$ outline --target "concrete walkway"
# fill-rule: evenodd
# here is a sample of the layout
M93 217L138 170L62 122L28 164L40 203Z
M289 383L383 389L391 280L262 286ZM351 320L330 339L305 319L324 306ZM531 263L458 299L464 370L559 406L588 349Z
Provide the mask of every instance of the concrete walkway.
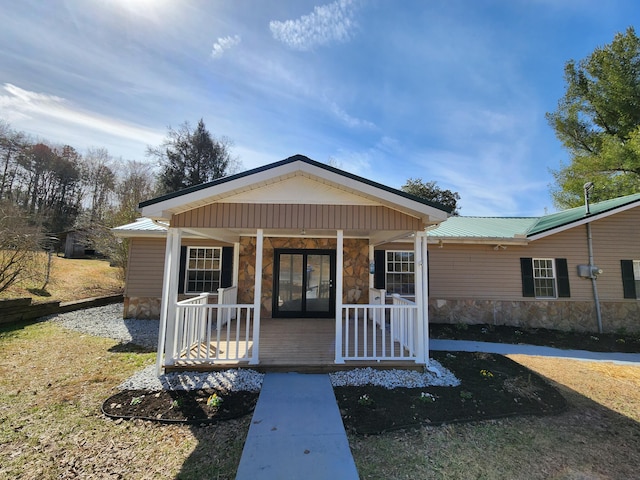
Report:
M436 351L459 351L476 352L495 353L504 355L513 354L519 354L537 356L546 356L591 361L604 361L622 364L635 364L640 365L640 353L595 352L580 350L566 350L550 347L520 344L508 344L458 340L445 340L431 339L429 343L430 349Z
M358 473L349 446L344 427L330 381L327 374L266 373L238 468L236 480L304 479L309 480L358 480Z

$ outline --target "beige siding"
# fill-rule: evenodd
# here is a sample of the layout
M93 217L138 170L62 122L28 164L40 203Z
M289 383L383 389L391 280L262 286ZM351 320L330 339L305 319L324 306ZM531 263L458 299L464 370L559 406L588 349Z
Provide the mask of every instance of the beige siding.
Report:
M386 230L421 230L424 226L419 219L382 206L342 205L266 204L241 204L219 203L205 206L176 215L172 218L171 225L175 227L232 228L303 229Z
M577 274L577 265L589 263L587 241L587 226L581 225L566 231L532 242L526 246L508 246L506 250L494 250L494 245L462 245L444 244L442 249L435 245L429 245L429 259L431 286L430 293L432 298L457 298L519 300L523 299L521 289L520 257L545 258L567 258L571 293L571 298L558 300L593 300L592 282L588 279L580 278ZM640 207L592 223L592 233L595 265L603 269L603 274L598 277L597 285L601 301L623 300L620 259L640 259Z
M130 244L129 259L125 296L130 297L161 297L164 267L165 245L167 241L163 238L132 238Z
M131 238L125 297L161 297L164 272L164 261L166 240L162 238ZM182 238L182 246L224 246L228 245L216 241L201 239L192 239Z

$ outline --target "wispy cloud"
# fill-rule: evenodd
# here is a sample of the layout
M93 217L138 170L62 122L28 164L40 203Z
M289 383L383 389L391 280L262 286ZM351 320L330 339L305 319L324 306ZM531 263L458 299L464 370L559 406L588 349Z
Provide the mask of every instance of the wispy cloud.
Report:
M329 107L331 112L346 125L351 128L355 128L374 129L376 128L375 124L369 121L357 118L350 115L336 104L335 102L329 102Z
M229 36L218 38L216 42L213 45L211 55L212 58L219 58L228 50L241 43L241 38L238 34L233 36Z
M306 51L318 46L323 46L335 43L341 43L350 40L357 25L355 20L356 0L338 0L329 4L315 7L312 13L302 16L297 20L275 21L270 21L270 27L273 37L295 50Z
M63 122L77 128L88 129L120 138L153 144L161 142L163 136L155 131L116 119L83 110L65 99L54 95L29 91L9 83L5 83L2 88L7 94L0 94L0 110L10 122L21 120L35 119L47 121Z

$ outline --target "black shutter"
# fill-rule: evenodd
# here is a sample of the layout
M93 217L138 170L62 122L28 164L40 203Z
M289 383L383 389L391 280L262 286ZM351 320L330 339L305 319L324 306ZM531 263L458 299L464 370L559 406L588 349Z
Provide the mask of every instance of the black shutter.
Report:
M570 289L567 259L559 258L555 260L557 277L558 293L558 297L562 298L566 298L570 297Z
M181 246L180 255L179 274L178 293L181 294L185 293L185 282L186 264L187 246Z
M621 266L624 298L637 299L637 294L635 286L635 280L633 268L633 260L621 260Z
M379 289L385 289L386 279L386 252L383 250L374 250L374 263L375 267L374 278L374 288Z
M533 271L533 263L532 258L520 258L521 267L522 283L522 293L523 297L535 297L535 293Z
M221 260L222 262L221 280L220 287L223 288L231 287L233 284L233 257L234 247L222 247L222 256Z

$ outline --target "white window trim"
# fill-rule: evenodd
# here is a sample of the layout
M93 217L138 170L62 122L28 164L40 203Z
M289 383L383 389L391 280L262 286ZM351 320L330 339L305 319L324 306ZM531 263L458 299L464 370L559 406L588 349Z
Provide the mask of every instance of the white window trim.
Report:
M534 294L536 299L558 299L558 285L555 258L533 258L532 261L533 276L534 286ZM542 296L538 295L538 291L536 284L536 280L549 280L550 278L553 282L553 288L554 296ZM551 264L552 277L540 277L536 276L536 261L550 262Z
M632 260L634 277L635 282L636 300L640 300L640 292L639 285L638 285L640 281L640 260Z
M187 250L185 258L184 295L198 295L204 292L200 291L192 291L188 289L189 285L189 271L219 271L218 289L220 287L220 283L222 279L222 247L202 246L187 246ZM190 269L189 266L190 254L191 250L196 250L199 249L203 249L218 250L219 252L218 256L219 260L219 269ZM217 288L216 290L210 293L217 293Z
M415 298L415 252L408 250L385 250L385 282L386 296L390 297L395 293L389 291L389 287L387 283L387 278L388 274L409 274L413 275L414 294L399 294L405 298ZM414 257L412 261L413 265L413 272L389 272L389 265L388 254L390 253L408 253ZM395 263L395 259L393 262Z

